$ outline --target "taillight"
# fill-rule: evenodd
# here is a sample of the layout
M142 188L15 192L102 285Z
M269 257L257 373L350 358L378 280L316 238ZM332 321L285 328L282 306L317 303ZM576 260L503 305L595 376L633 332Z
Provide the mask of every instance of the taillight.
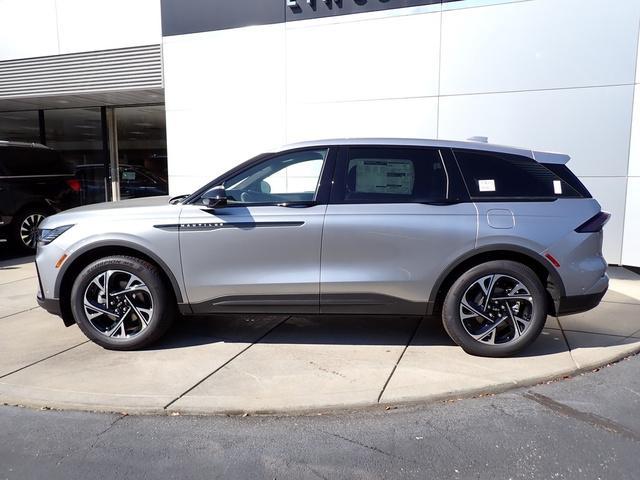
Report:
M609 213L604 212L600 212L594 216L575 229L576 232L581 233L593 233L601 231L605 224L607 223L611 216Z
M79 180L75 179L67 179L66 182L71 189L76 192L80 192L81 188L81 184Z

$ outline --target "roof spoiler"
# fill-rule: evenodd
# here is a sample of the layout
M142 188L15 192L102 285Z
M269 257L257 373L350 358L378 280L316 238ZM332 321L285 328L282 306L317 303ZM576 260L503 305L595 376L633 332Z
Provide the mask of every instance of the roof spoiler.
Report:
M536 161L540 163L553 164L558 164L563 165L567 163L571 159L570 155L554 153L546 152L532 151L533 157Z

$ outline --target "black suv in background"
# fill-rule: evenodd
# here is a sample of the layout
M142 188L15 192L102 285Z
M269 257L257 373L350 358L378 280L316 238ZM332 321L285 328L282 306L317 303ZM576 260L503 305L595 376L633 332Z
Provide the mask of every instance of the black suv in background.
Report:
M120 199L138 198L143 197L166 195L168 194L168 185L167 180L160 177L149 170L141 166L124 164L119 166L119 177ZM75 175L80 183L84 197L84 203L95 203L104 201L104 166L99 164L76 165Z
M38 144L0 141L0 237L6 237L15 248L27 252L35 250L37 239L37 226L48 215L79 205L81 185L74 175L73 169L65 163L57 152L45 146Z

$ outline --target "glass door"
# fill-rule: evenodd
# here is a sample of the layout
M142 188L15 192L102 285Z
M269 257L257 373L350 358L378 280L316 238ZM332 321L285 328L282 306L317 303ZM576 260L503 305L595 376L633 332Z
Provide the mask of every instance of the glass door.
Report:
M114 109L116 126L118 186L119 198L123 199L163 195L168 194L168 185L165 110L164 105L150 106L118 107Z

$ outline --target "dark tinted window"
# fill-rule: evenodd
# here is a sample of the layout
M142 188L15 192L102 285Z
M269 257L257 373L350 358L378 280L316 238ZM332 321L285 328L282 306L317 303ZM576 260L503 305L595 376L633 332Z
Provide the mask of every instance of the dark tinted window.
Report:
M65 165L56 152L51 150L39 148L13 147L0 147L0 170L2 175L11 176L38 176L67 174L71 173L69 168Z
M569 185L584 198L591 198L591 194L588 190L569 168L563 164L546 164L542 164L555 174L561 179Z
M446 169L439 152L434 149L391 147L350 147L344 167L344 192L341 200L348 203L384 203L437 201L446 200L448 195L448 179Z
M515 155L487 152L463 150L453 150L472 198L479 199L495 200L516 199L536 199L547 200L562 197L582 197L579 193L570 185L541 164L530 158Z

